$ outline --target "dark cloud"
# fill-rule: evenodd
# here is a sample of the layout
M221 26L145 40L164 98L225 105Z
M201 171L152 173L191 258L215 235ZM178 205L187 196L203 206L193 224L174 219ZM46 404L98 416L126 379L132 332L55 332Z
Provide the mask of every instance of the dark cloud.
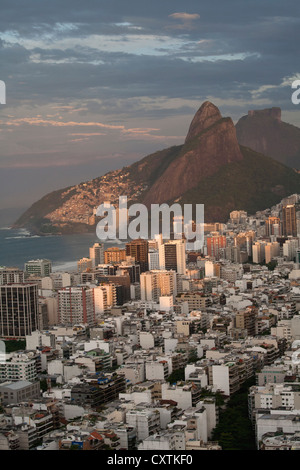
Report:
M144 2L137 0L85 1L71 0L44 2L37 0L2 0L0 22L0 79L7 83L7 106L0 108L0 166L18 168L18 176L24 161L32 169L54 165L59 159L66 167L71 160L70 178L87 179L91 174L90 168L101 174L109 169L110 158L105 159L107 155L117 155L113 162L115 168L138 157L172 144L184 134L193 115L204 100L210 99L216 103L224 115L231 115L235 121L250 109L279 106L285 111L296 111L291 101L291 81L300 71L298 60L298 43L300 20L300 4L295 0L274 0L243 2L239 0L213 0L201 2L194 0L172 0ZM81 130L47 126L47 120L95 122L146 130L138 133L109 132L105 135L96 135L95 129L83 130L91 136L79 136L70 141L70 133L85 133ZM16 120L40 116L45 123L39 127ZM49 180L45 188L55 184L49 174ZM9 187L13 193L18 185L13 183ZM24 170L24 177L29 178L30 170ZM85 165L81 155L88 155ZM146 129L151 127L159 129L154 132ZM289 114L297 121L296 113Z

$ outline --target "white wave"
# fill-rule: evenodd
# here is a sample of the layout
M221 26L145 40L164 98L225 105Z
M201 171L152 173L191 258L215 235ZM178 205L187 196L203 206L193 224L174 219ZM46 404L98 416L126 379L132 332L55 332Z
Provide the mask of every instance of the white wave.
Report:
M110 244L124 244L124 242L118 239L113 239L115 240L105 240L104 244L105 243Z
M31 236L23 235L18 235L20 236L5 237L5 239L25 239L40 238L40 236L36 235Z
M24 228L22 228L18 229L19 232L25 234L23 235L27 235L30 236L31 234L28 230Z
M71 261L67 262L59 262L59 264L54 264L52 267L52 271L55 272L64 272L73 271L77 271L77 262L75 261Z
M13 236L11 237L5 237L6 240L13 239L21 239L30 238L26 236Z

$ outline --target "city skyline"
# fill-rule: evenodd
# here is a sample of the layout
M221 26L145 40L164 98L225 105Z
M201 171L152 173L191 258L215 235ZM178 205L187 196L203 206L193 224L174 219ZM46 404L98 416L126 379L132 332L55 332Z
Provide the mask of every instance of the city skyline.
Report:
M104 459L123 462L123 450L129 456L140 452L155 464L156 459L174 458L174 462L201 459L200 450L299 450L300 390L299 386L300 322L300 256L299 239L300 229L299 194L292 194L275 205L252 215L243 210L232 211L227 222L204 224L205 242L201 250L189 251L185 239L165 239L161 236L148 240L132 240L115 259L107 259L116 248L86 241L86 257L78 259L77 269L53 270L50 259L33 259L24 264L24 270L11 266L0 266L0 397L2 417L0 432L0 449L5 450L109 450L115 453L103 454ZM296 234L288 234L295 224ZM138 463L143 457L134 457Z
M292 81L300 77L297 67L297 34L299 27L299 6L295 1L264 3L252 2L246 5L233 1L227 3L216 1L199 4L194 0L165 2L161 4L155 1L147 6L133 0L125 4L120 1L108 4L102 2L64 3L53 2L49 5L32 0L24 5L20 2L14 2L15 9L7 1L3 2L0 30L1 80L5 81L7 97L5 105L0 105L1 173L0 208L26 207L49 191L84 181L129 164L154 151L183 142L191 116L207 98L220 107L223 115L230 115L235 121L252 109L259 109L277 106L282 109L282 119L300 127L299 108L291 102Z

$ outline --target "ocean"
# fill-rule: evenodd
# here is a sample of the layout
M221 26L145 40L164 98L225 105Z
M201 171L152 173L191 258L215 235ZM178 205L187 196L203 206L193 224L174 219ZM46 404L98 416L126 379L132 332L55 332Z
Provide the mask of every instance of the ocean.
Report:
M55 236L43 236L31 235L26 229L12 229L3 226L0 230L0 266L12 266L24 269L24 263L33 259L49 259L52 263L52 267L53 271L74 271L77 267L77 261L83 257L89 257L89 247L100 241L97 237L96 233ZM123 246L123 243L112 241L112 242L103 244L105 248L113 246Z

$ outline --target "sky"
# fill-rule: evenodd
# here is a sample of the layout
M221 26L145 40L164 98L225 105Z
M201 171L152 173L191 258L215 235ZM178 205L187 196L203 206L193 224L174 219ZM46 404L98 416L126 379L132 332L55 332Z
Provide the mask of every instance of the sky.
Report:
M155 151L183 143L193 116L204 101L209 100L218 106L223 116L231 116L235 122L251 109L262 109L277 106L282 109L282 119L300 127L300 107L291 102L292 82L300 77L299 49L300 27L300 4L298 0L150 0L106 0L46 0L1 0L0 31L0 79L6 84L6 104L0 104L0 209L25 208L50 191L85 181L130 164Z

